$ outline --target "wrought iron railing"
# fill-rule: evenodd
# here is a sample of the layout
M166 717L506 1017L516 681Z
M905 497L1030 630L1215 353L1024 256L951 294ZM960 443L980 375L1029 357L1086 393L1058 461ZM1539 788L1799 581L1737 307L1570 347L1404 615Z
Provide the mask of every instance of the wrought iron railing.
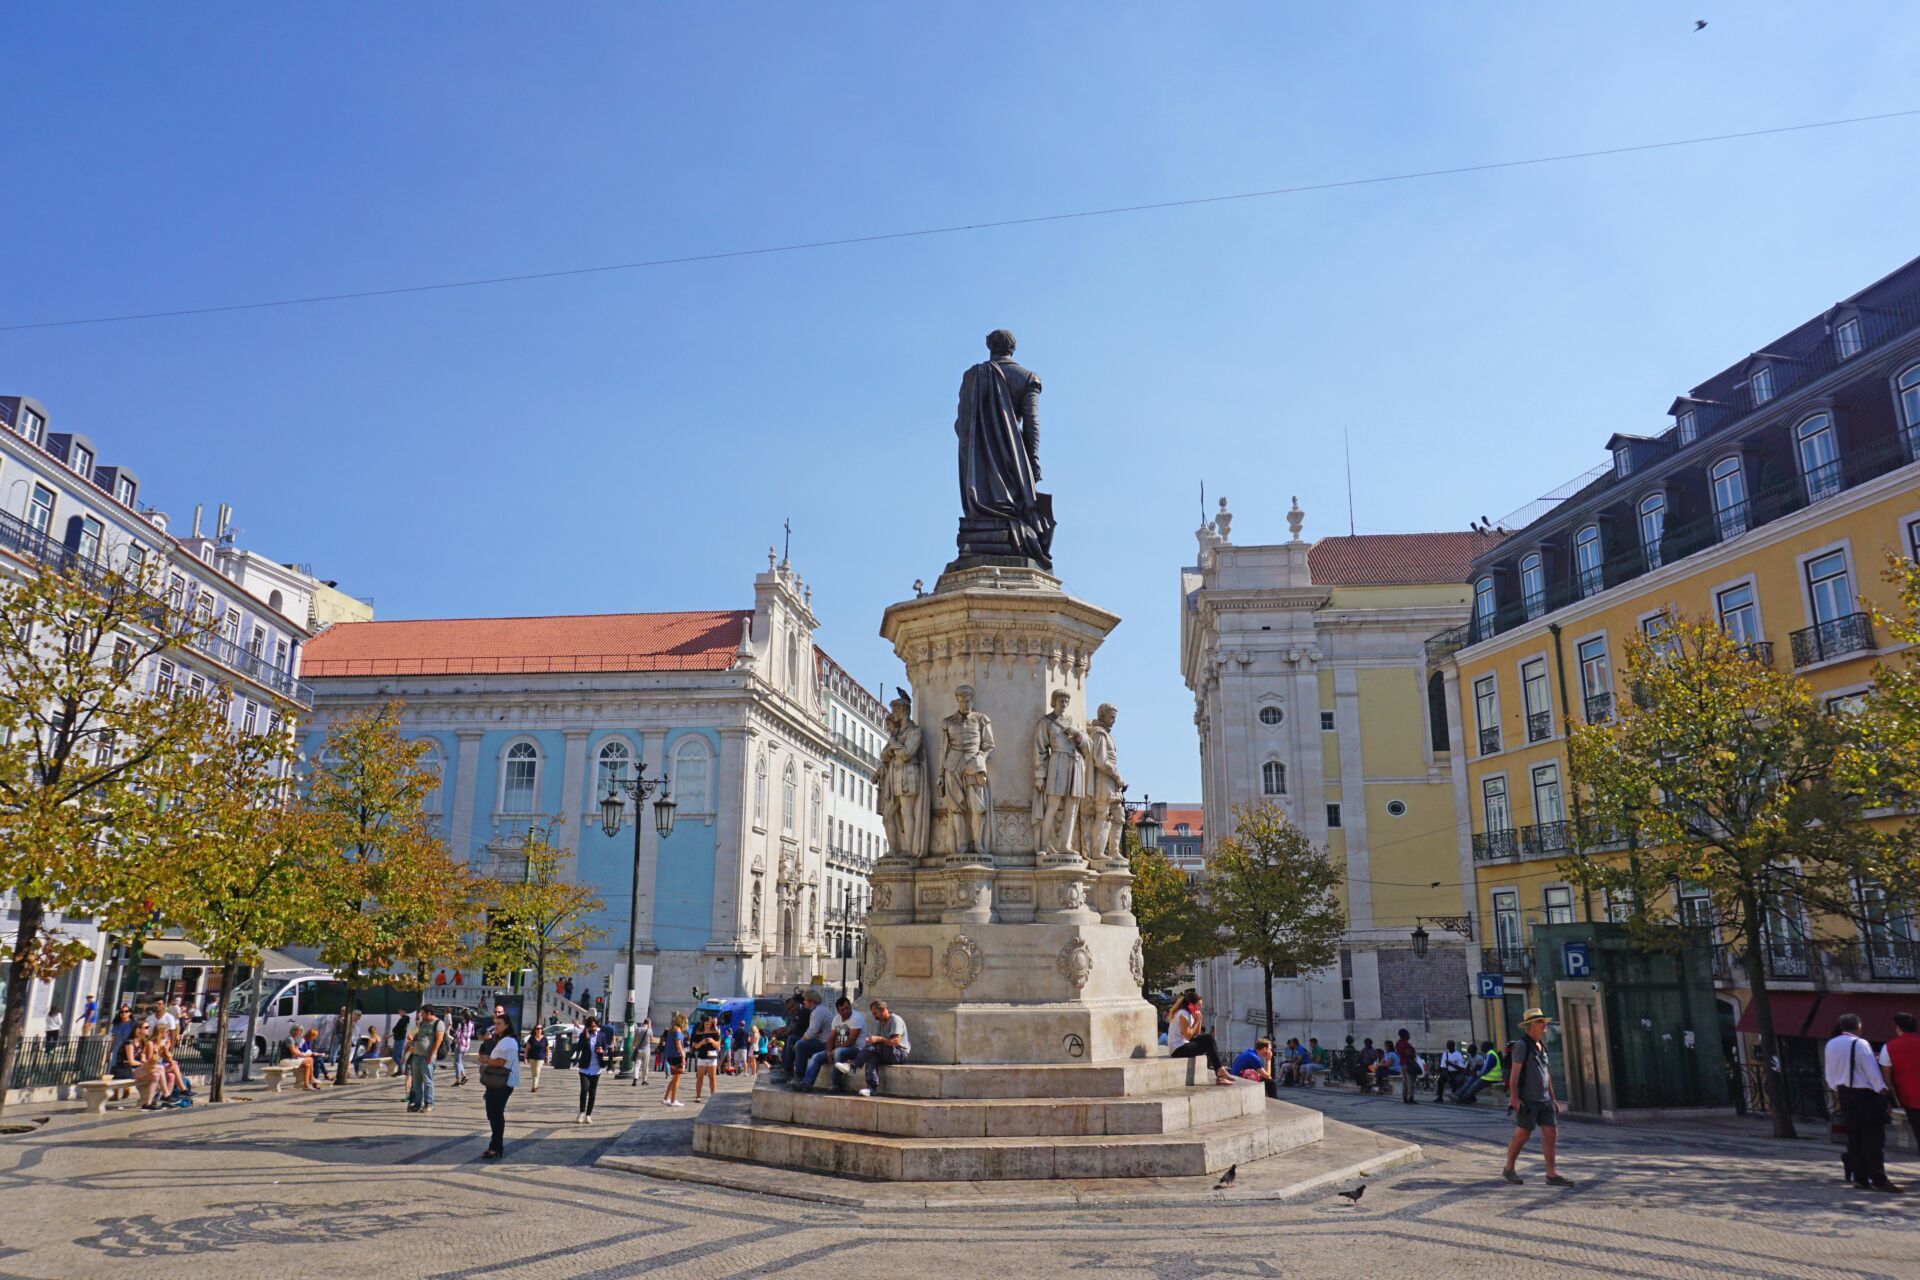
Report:
M1611 691L1587 694L1584 700L1586 721L1591 724L1598 724L1610 721L1613 717L1614 697Z
M1842 460L1837 458L1832 461L1803 473L1804 491L1809 504L1815 503L1840 492L1843 487L1844 474Z
M1772 642L1762 641L1755 641L1739 646L1740 655L1769 668L1774 665L1774 646Z
M1469 630L1467 623L1437 633L1425 641L1425 648L1427 659L1430 663L1442 661L1465 645Z
M1534 959L1530 950L1519 946L1500 946L1492 948L1482 948L1482 970L1501 973L1505 975L1527 977L1534 972Z
M1528 742L1536 742L1546 740L1552 736L1552 714L1550 710L1530 713L1526 718Z
M1479 732L1480 754L1485 755L1496 753L1501 750L1501 734L1498 726L1482 728Z
M313 700L311 687L296 679L267 660L212 632L200 631L193 634L190 641L193 647L228 667L303 705L310 706Z
M87 585L97 588L103 586L110 571L106 565L65 545L50 534L9 513L0 512L0 548L14 553L56 573L70 572Z
M110 1037L95 1036L62 1041L50 1046L41 1039L23 1040L17 1047L13 1061L10 1087L16 1089L70 1085L85 1079L96 1079L107 1073L110 1047Z
M1473 861L1477 863L1514 859L1520 856L1518 833L1511 828L1486 832L1473 833L1471 838Z
M873 766L877 766L879 761L878 756L857 743L852 737L844 733L836 731L833 736L843 750Z
M1790 640L1794 665L1800 667L1855 653L1870 652L1875 649L1871 613L1857 612L1791 633Z
M1572 850L1572 825L1563 819L1529 826L1521 829L1523 858L1556 858L1564 856Z

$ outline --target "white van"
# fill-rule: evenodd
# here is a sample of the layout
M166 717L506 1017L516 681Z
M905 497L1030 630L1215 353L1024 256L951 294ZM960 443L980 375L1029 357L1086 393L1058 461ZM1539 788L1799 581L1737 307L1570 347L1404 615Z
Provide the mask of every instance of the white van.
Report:
M320 1026L322 1048L332 1051L348 988L328 970L316 969L291 973L279 972L262 975L267 996L261 1008L260 1028L252 1034L255 1062L277 1061L280 1046L292 1027ZM420 993L370 985L355 992L356 1037L370 1025L380 1029L383 1053L387 1053L392 1026L399 1016L412 1013L420 1006ZM229 1060L237 1062L249 1037L257 977L236 985L231 999L229 1022ZM197 1043L203 1057L212 1060L218 1025L210 1019L202 1028Z

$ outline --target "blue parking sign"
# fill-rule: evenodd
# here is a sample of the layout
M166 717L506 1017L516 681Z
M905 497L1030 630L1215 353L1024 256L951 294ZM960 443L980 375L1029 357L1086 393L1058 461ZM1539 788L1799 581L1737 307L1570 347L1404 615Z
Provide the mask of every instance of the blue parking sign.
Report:
M1499 973L1490 973L1482 972L1477 975L1479 997L1486 1000L1504 999L1504 975Z
M1563 968L1567 978L1591 978L1593 974L1590 957L1589 944L1584 942L1565 942L1563 946Z

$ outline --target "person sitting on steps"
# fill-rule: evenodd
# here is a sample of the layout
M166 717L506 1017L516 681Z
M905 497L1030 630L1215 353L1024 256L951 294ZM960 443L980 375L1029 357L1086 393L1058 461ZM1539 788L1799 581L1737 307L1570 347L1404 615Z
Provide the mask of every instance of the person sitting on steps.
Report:
M1170 1016L1167 1039L1170 1056L1177 1058L1204 1056L1210 1069L1214 1072L1216 1085L1229 1086L1234 1080L1227 1070L1213 1036L1205 1031L1201 1011L1202 999L1195 990L1190 988L1180 997Z

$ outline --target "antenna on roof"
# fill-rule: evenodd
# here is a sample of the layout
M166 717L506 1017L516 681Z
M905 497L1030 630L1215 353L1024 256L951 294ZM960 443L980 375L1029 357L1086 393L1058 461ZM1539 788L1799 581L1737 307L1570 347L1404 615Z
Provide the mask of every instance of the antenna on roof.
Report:
M1347 427L1343 424L1343 448L1345 456L1347 487L1347 494L1349 501L1350 536L1357 536L1357 529L1355 521L1350 448L1350 435Z

